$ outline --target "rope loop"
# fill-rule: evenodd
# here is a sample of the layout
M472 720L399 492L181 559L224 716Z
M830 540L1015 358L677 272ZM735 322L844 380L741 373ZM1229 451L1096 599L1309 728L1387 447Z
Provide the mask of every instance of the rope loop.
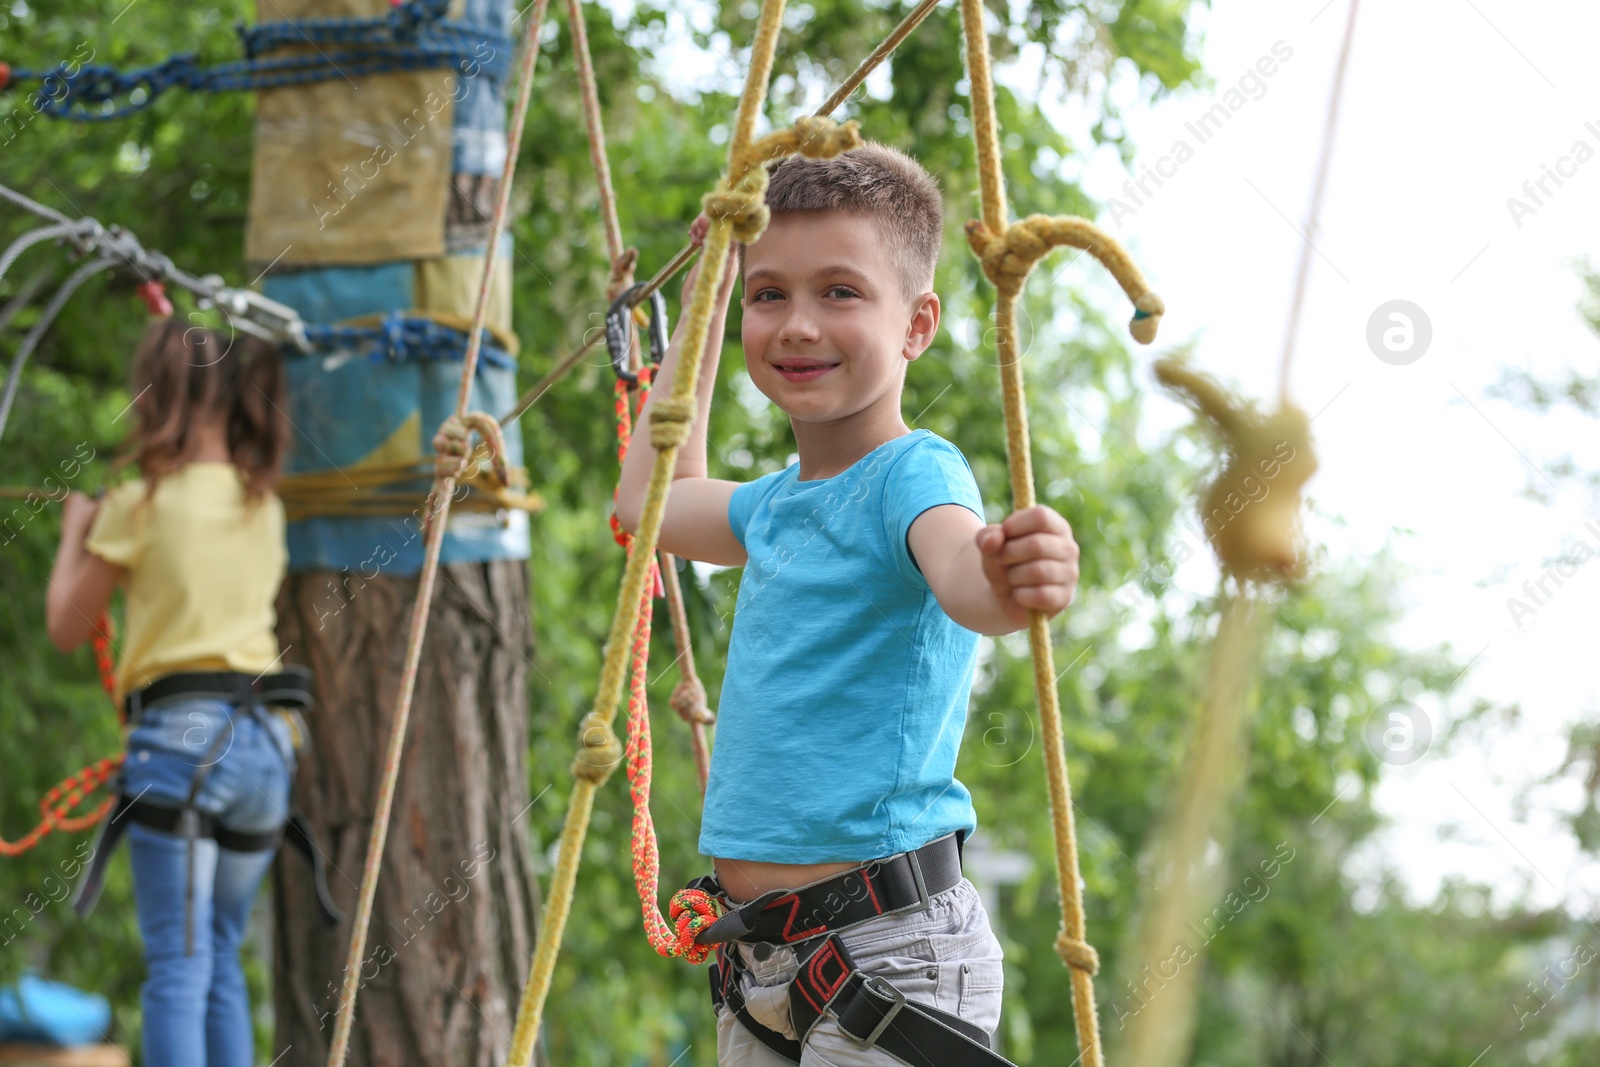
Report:
M686 401L673 397L658 396L651 409L650 422L650 438L652 446L659 452L682 445L687 439L698 411L698 404L692 400Z
M579 748L571 768L574 776L592 783L597 788L605 782L623 758L623 748L607 719L591 711L581 722L579 734Z
M1091 977L1098 973L1099 966L1099 957L1097 951L1088 942L1071 937L1063 930L1054 943L1054 949L1069 967L1085 972Z
M463 416L452 414L443 421L433 440L433 445L436 452L435 477L438 482L478 474L485 459L489 461L490 468L501 487L510 485L510 473L506 462L503 432L497 420L483 412L470 412ZM471 448L471 434L475 431L484 439L483 449L475 450Z
M669 900L669 917L675 929L676 938L672 952L694 965L704 962L712 952L712 946L702 946L695 943L696 938L701 931L716 921L719 916L715 899L703 891L695 889L683 889L674 894Z
M707 694L704 685L696 675L688 675L681 679L668 700L670 705L684 721L692 724L697 723L709 725L715 722L715 715L709 710Z
M1068 246L1088 251L1109 270L1137 309L1129 325L1130 334L1142 345L1154 342L1165 303L1149 287L1121 244L1087 219L1071 216L1033 215L1008 225L997 233L980 220L969 221L965 227L969 245L980 260L985 274L1003 297L1014 298L1020 294L1034 265L1055 247Z

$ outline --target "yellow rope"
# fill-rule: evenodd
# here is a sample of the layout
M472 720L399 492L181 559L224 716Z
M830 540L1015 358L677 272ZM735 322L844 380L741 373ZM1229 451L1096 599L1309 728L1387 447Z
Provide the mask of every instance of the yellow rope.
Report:
M1050 249L1065 243L1089 250L1109 268L1137 308L1131 331L1142 344L1152 341L1164 307L1116 242L1084 220L1035 216L1014 224L1008 222L983 0L961 0L983 219L967 224L968 240L997 292L996 331L1014 508L1033 507L1035 498L1023 377L1016 337L1016 299L1032 266ZM1043 612L1031 612L1029 632L1056 849L1057 875L1061 893L1062 927L1054 947L1069 968L1081 1062L1087 1067L1103 1067L1092 979L1098 968L1098 954L1086 941L1073 812L1048 622Z
M699 273L683 330L679 363L671 395L652 404L649 432L656 456L620 590L595 699L581 729L579 757L572 765L575 779L535 951L519 1009L508 1064L529 1064L571 903L594 793L621 759L621 748L611 726L620 699L630 644L655 551L679 447L687 438L697 411L697 384L718 288L734 237L753 242L766 224L764 162L793 151L819 157L836 154L861 143L854 122L839 128L809 119L755 142L753 129L764 104L785 0L763 0L752 49L752 58L731 139L727 173L704 202L711 220Z
M1232 576L1261 581L1294 580L1304 575L1306 558L1299 523L1302 487L1318 468L1310 437L1309 418L1287 402L1273 415L1262 416L1221 388L1217 382L1175 360L1162 359L1153 366L1158 380L1175 392L1207 419L1222 443L1224 467L1202 496L1202 519L1223 570Z
M438 458L433 489L426 503L424 559L410 618L408 638L373 815L341 985L339 1008L329 1048L327 1067L344 1067L350 1046L355 1005L388 830L442 550L445 530L457 483L474 464L469 435L475 430L483 439L487 459L502 486L508 480L501 429L492 417L469 408L499 247L509 216L509 203L539 48L539 36L548 0L536 0L523 38L518 93L508 132L509 145L483 262L483 269L460 372L455 407L433 439Z
M322 517L361 516L389 516L424 513L427 490L413 486L430 481L437 470L438 456L426 456L415 459L339 469L305 472L283 476L276 489L290 521ZM528 475L525 467L506 468L504 481L489 457L487 448L481 445L474 450L457 482L471 491L454 502L455 509L478 513L518 510L534 513L542 510L545 502L538 494L527 491Z
M1122 1061L1142 1067L1173 1067L1186 1059L1193 1028L1199 966L1197 949L1188 953L1190 925L1196 929L1217 896L1223 865L1207 863L1207 851L1216 846L1227 854L1229 825L1216 816L1229 808L1240 784L1240 757L1248 745L1249 681L1255 675L1268 617L1246 584L1226 603L1208 661L1204 698L1193 726L1178 790L1172 795L1157 841L1154 881L1159 886L1139 927L1137 951L1127 973L1138 974L1144 965L1162 975L1164 985L1145 1008L1134 1013L1118 1049ZM1175 964L1176 975L1166 977Z
M812 113L814 117L825 118L837 110L926 18L938 4L939 0L922 0L858 66L821 107ZM524 392L513 407L499 419L504 426L525 414L552 386L582 361L583 357L598 346L604 334L596 329L579 347L564 357L540 380ZM637 298L641 303L661 288L694 258L697 249L692 245L686 245L645 284Z

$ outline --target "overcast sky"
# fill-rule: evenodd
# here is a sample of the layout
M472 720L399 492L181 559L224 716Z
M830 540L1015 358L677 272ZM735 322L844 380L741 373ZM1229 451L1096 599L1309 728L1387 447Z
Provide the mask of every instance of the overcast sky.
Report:
M1520 704L1521 716L1445 759L1435 751L1389 770L1378 800L1395 825L1381 840L1381 858L1400 867L1420 898L1456 872L1547 905L1561 899L1593 911L1600 870L1580 859L1547 808L1579 804L1577 780L1537 792L1524 820L1512 801L1519 791L1558 768L1566 753L1558 731L1576 717L1600 718L1600 680L1594 667L1600 630L1600 565L1588 559L1534 600L1524 591L1558 555L1600 556L1600 508L1550 472L1563 454L1600 471L1599 425L1569 412L1539 416L1485 395L1506 367L1555 378L1567 367L1593 375L1600 347L1575 310L1583 291L1574 269L1600 230L1600 72L1591 51L1600 34L1600 6L1575 2L1523 6L1506 0L1362 2L1292 374L1293 400L1311 415L1322 466L1308 489L1320 513L1343 519L1310 527L1335 558L1364 559L1388 543L1411 568L1401 596L1409 611L1396 636L1411 648L1447 642L1469 668L1461 694ZM1162 327L1167 343L1193 339L1199 365L1232 377L1254 396L1275 397L1292 277L1349 0L1217 0L1204 25L1204 64L1216 85L1129 112L1129 133L1140 151L1131 176L1109 149L1069 161L1062 170L1105 204L1100 222L1125 240L1170 309ZM1410 302L1412 349L1379 359L1367 339L1374 312L1395 300ZM1170 175L1132 192L1122 186L1147 168ZM1402 348L1408 323L1379 315ZM1530 484L1555 498L1546 506L1523 497ZM1067 129L1082 128L1082 117L1060 108ZM1136 88L1126 74L1116 87L1132 102ZM1417 355L1425 317L1432 341Z

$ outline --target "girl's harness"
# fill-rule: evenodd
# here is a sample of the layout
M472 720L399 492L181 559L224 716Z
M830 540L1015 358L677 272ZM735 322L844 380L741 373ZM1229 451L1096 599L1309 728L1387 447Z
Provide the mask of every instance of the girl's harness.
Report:
M177 807L126 793L121 775L111 786L118 799L97 833L90 860L75 891L72 906L80 916L88 916L101 896L106 866L130 824L135 823L160 832L181 837L186 842L187 870L185 898L186 954L192 954L195 845L200 838L214 839L220 848L238 852L267 851L286 841L311 863L320 918L325 926L335 926L344 919L328 890L324 857L307 819L296 809L276 829L259 832L239 832L218 824L214 816L197 808L197 799L215 761L232 736L235 709L244 711L266 728L268 714L279 714L288 720L299 750L306 732L298 714L313 707L310 671L294 665L277 674L254 677L240 672L183 672L166 676L124 698L125 723L136 727L145 714L177 700L214 699L229 705L227 724L207 749L194 774L185 800ZM288 765L294 753L280 752Z

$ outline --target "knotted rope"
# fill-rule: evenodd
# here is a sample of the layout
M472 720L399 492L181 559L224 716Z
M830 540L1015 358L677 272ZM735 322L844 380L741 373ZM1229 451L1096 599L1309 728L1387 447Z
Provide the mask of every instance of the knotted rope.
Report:
M114 778L124 762L122 754L98 760L72 774L49 790L38 804L39 820L33 829L15 842L0 838L0 857L16 857L35 847L52 832L76 832L96 824L109 812L116 802L114 794L104 797L94 809L80 816L72 815L96 790ZM109 698L115 691L115 669L112 648L113 622L107 609L101 613L91 634L91 643L101 684Z
M995 322L1014 509L1025 509L1036 504L1021 361L1016 339L1016 300L1033 265L1053 247L1067 243L1088 250L1110 269L1138 309L1130 328L1140 342L1152 341L1163 307L1116 242L1085 220L1035 216L1017 223L1009 223L1000 159L997 118L982 0L962 0L962 17L980 183L982 221L967 224L968 240L997 292ZM1054 947L1069 968L1081 1060L1085 1067L1102 1067L1103 1061L1092 979L1098 968L1098 956L1086 940L1073 812L1048 621L1041 611L1031 611L1029 631L1056 848L1057 875L1062 902L1062 929Z
M341 989L339 1006L327 1067L343 1067L346 1060L374 900L393 802L449 512L457 481L468 460L463 455L446 469L438 471L429 505L424 560L411 616L408 642L373 819ZM469 412L470 397L487 319L488 301L503 234L509 217L509 201L530 98L541 30L548 0L536 0L524 30L519 90L508 134L508 151L487 243L482 273L461 370L454 416L441 427L442 442L453 448L466 429L476 429L484 438L490 462L498 475L506 474L498 423L488 415Z
M1222 442L1223 468L1203 494L1203 520L1224 573L1222 617L1209 655L1202 697L1182 773L1158 834L1155 855L1158 886L1142 915L1136 954L1129 971L1161 960L1219 895L1222 864L1206 864L1205 850L1214 848L1227 855L1230 825L1225 816L1239 790L1253 711L1249 682L1257 676L1270 621L1251 583L1294 581L1304 576L1306 554L1300 542L1298 522L1302 486L1317 468L1306 416L1289 402L1290 367L1310 269L1311 241L1305 239L1299 256L1281 360L1278 411L1267 417L1225 391L1216 381L1170 359L1155 363L1156 378L1203 416ZM1180 968L1176 981L1129 1025L1122 1050L1128 1061L1144 1067L1171 1067L1188 1061L1194 1028L1198 967ZM1334 78L1304 233L1316 235L1359 2L1351 0Z
M668 931L657 906L659 882L658 844L649 810L652 762L647 681L654 595L666 595L683 679L698 684L682 595L671 556L661 552L640 603L631 652L633 664L627 735L627 770L633 813L631 840L634 877L648 941L660 954L685 956L698 963L707 953L692 943L703 923L715 920L714 905L704 894L689 907L675 895L670 905L677 932ZM572 39L591 160L595 170L603 224L612 261L607 297L608 305L632 286L638 251L623 246L593 66L580 0L569 0ZM616 385L616 404L619 466L625 459L631 440L633 421L628 383L619 378ZM652 367L640 359L637 332L629 330L629 365L636 374L638 404L642 407L650 385ZM704 791L707 772L705 720L689 720L700 788ZM614 512L610 519L616 539L631 554L635 549L634 539L622 531ZM635 317L644 310L636 305Z
M854 92L934 10L940 0L921 0L840 85L824 104L813 113L813 117L826 118L844 104ZM600 343L601 333L596 331L577 348L561 359L537 382L523 393L511 410L500 418L503 425L521 417L557 382L578 365L589 352ZM638 298L641 302L648 299L688 264L697 253L694 245L686 245L646 283Z
M849 147L850 138L818 134L815 128L792 131L792 150L767 137L758 146L752 132L765 100L785 0L763 0L752 48L752 58L730 142L727 174L706 200L712 218L681 339L680 360L671 397L657 399L652 406L651 439L657 450L633 546L626 565L591 717L609 724L619 704L629 656L629 640L635 636L679 447L686 438L697 410L698 379L718 287L728 258L737 214L740 234L752 240L759 235L762 180L749 174L765 161L795 149L820 153ZM574 784L537 943L507 1062L518 1066L529 1063L570 907L596 783L580 776ZM679 900L680 906L693 907L693 902ZM713 212L713 201L723 209Z
M65 62L43 69L12 69L0 62L0 90L21 81L41 82L33 103L38 113L80 121L113 120L145 109L170 87L211 92L273 88L402 71L448 68L467 76L481 75L499 81L509 70L510 40L493 28L446 20L447 0L405 0L380 17L282 20L237 28L247 59L206 66L192 52L175 55L154 66L128 71L94 64L77 67ZM261 59L261 53L309 44L311 53ZM317 45L349 46L324 50Z
M1068 246L1086 250L1104 264L1135 305L1136 311L1129 325L1130 334L1143 345L1152 343L1165 308L1161 298L1149 289L1137 267L1120 244L1088 220L1076 217L1032 215L995 234L982 221L970 220L965 228L970 246L979 257L986 276L1005 298L1018 297L1032 268L1043 256L1056 247Z
M1226 393L1214 379L1166 358L1153 366L1157 379L1207 419L1222 444L1225 465L1202 497L1202 519L1223 570L1235 578L1265 581L1299 578L1306 572L1299 523L1302 487L1319 467L1310 440L1309 420L1298 408L1287 404L1270 416L1262 416Z

